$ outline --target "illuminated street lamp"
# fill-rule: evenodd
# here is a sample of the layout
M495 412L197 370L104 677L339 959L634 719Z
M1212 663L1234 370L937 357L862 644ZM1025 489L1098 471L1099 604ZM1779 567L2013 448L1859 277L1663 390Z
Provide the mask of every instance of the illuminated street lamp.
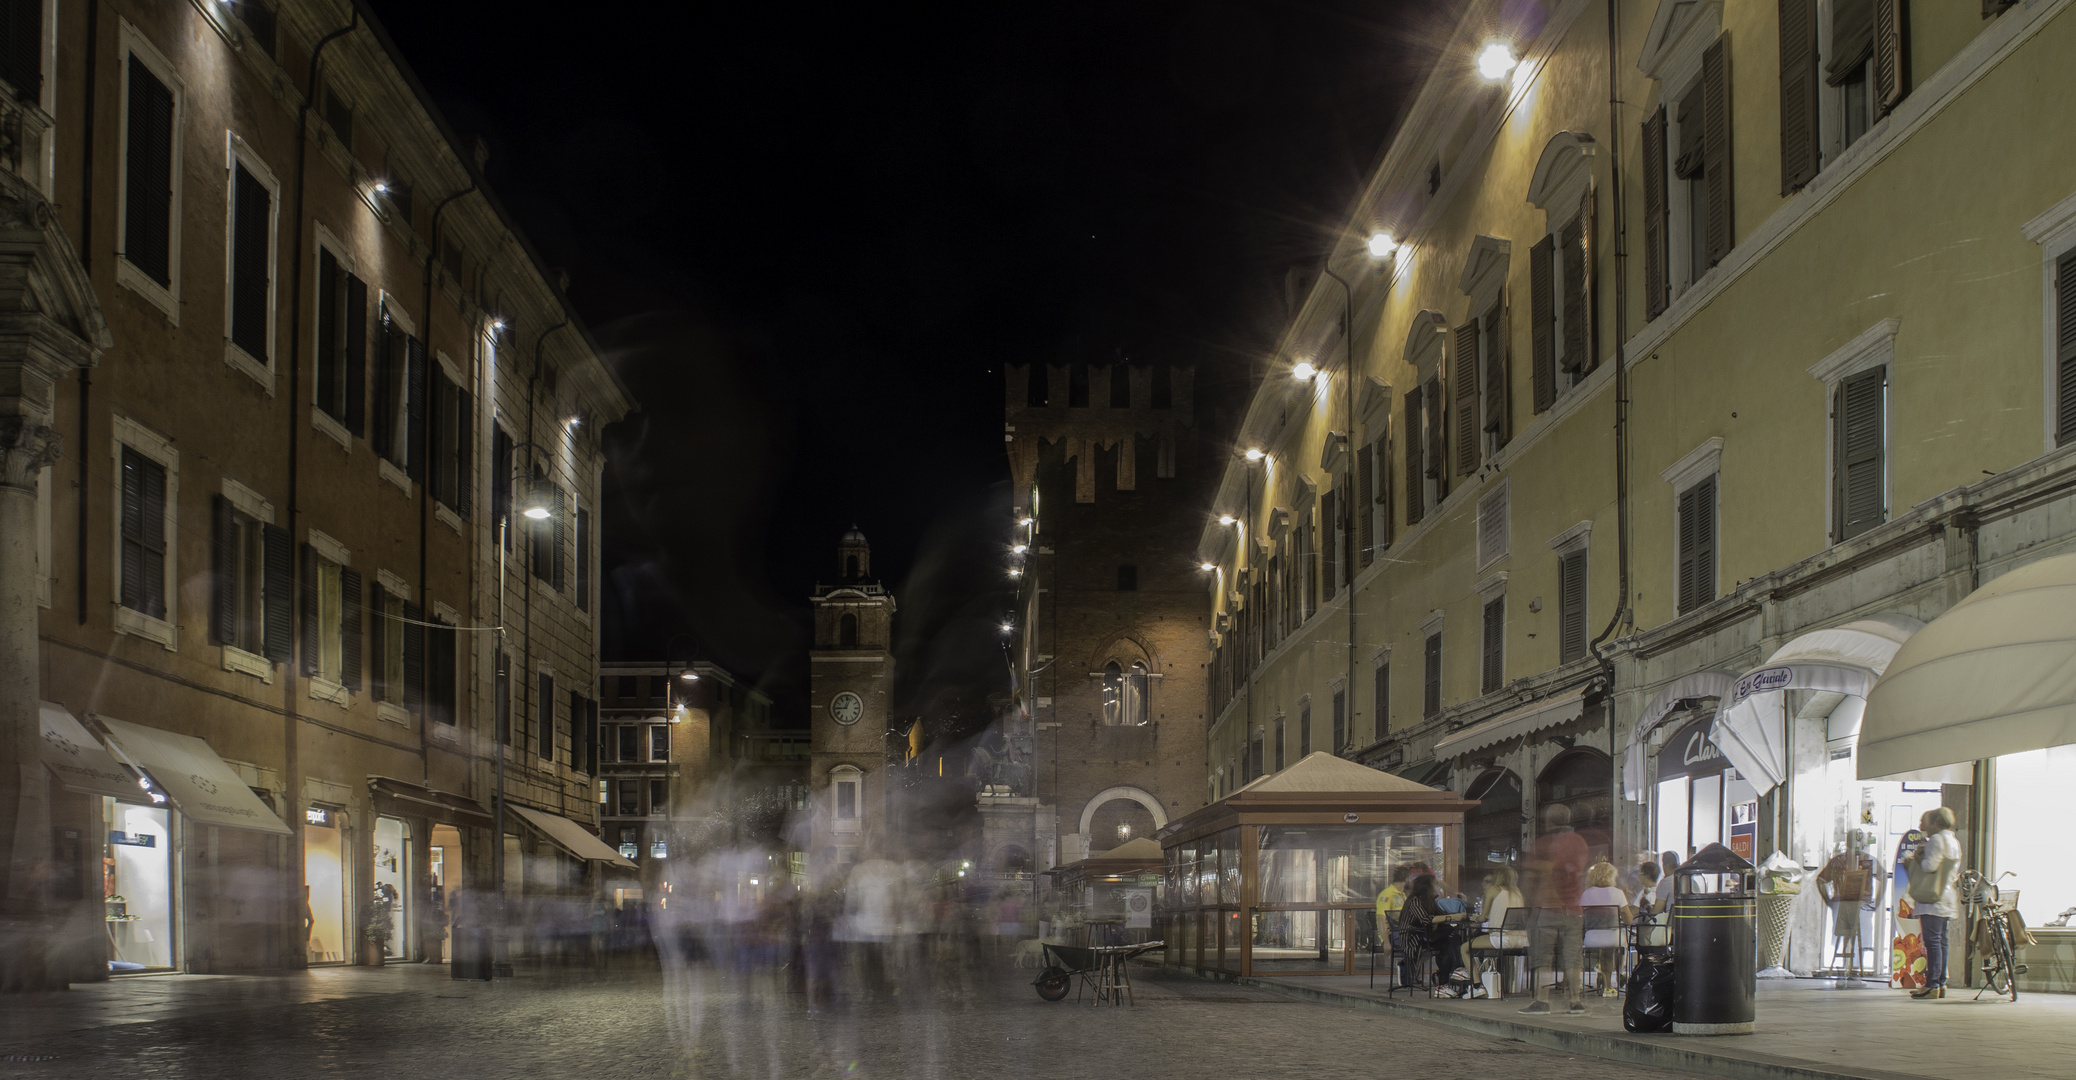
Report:
M1293 376L1300 381L1310 381L1317 373L1317 369L1314 364L1309 361L1299 361L1292 369Z
M1229 527L1235 524L1238 520L1233 514L1221 514L1217 519L1219 525Z
M1380 231L1372 234L1367 241L1368 253L1374 258L1384 258L1390 256L1399 246L1398 241L1388 232Z
M1487 44L1479 54L1475 61L1480 75L1487 80L1496 81L1502 79L1517 66L1518 62L1510 47L1504 43L1495 41Z
M1207 561L1200 564L1199 569L1204 572L1212 572L1218 569L1217 564L1212 562Z
M1251 462L1260 462L1266 457L1266 453L1258 447L1250 447L1244 453L1245 459Z

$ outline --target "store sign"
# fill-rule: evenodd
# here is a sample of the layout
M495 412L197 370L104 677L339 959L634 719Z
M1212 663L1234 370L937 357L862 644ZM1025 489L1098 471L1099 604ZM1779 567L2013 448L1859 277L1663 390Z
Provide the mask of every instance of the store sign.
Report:
M1682 776L1709 776L1727 770L1728 763L1722 752L1710 739L1713 716L1704 716L1681 727L1664 743L1659 755L1658 775L1661 780Z
M119 831L110 831L108 835L108 841L111 845L130 846L149 848L156 848L156 835L148 833L127 833Z
M327 828L334 827L333 814L333 808L314 804L306 807L305 820L308 825Z
M1758 693L1787 688L1793 677L1793 667L1781 666L1753 671L1740 678L1735 684L1732 696L1732 704Z

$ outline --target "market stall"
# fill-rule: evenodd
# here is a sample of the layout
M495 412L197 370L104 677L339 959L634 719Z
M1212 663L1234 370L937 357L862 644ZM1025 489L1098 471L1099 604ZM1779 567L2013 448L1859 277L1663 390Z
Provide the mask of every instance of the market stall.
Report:
M1165 885L1160 920L1167 964L1242 974L1343 974L1355 971L1355 957L1375 936L1374 903L1397 867L1425 866L1439 876L1445 888L1455 887L1465 814L1478 805L1449 791L1434 789L1321 752L1313 754L1163 828L1157 835L1163 848Z
M1046 940L1069 945L1135 944L1155 939L1155 914L1161 903L1164 865L1162 848L1154 839L1140 838L1045 873L1044 877L1051 883L1041 889L1042 918L1047 921Z

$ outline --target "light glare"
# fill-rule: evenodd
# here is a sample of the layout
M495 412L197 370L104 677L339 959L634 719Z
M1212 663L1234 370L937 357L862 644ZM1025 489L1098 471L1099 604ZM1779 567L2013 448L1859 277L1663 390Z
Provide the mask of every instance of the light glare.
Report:
M1200 565L1200 571L1209 572L1216 570L1217 568L1216 564L1211 562L1205 562Z
M530 519L537 520L544 520L550 517L550 511L544 506L533 506L528 508L524 512L524 516Z
M1508 45L1500 42L1493 42L1486 45L1477 58L1477 66L1481 76L1489 80L1497 80L1502 78L1515 67L1518 62Z
M1317 373L1317 368L1309 361L1301 361L1292 368L1293 376L1301 381L1310 381Z
M1373 258L1384 258L1393 253L1398 247L1398 243L1390 233L1381 231L1372 234L1368 240L1368 251Z
M1217 519L1218 523L1223 526L1233 526L1237 521L1236 517L1230 514L1222 514Z
M1257 447L1247 449L1244 455L1247 461L1256 462L1263 460L1266 455L1264 451Z

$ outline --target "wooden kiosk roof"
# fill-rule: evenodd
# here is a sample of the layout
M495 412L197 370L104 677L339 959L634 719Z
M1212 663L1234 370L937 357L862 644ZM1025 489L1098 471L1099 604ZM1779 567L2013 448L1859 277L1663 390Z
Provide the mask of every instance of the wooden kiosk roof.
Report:
M1279 824L1337 823L1350 825L1404 823L1460 824L1466 812L1478 805L1450 791L1433 788L1323 752L1314 752L1286 769L1258 779L1217 801L1167 825L1155 835L1164 847L1246 823Z

